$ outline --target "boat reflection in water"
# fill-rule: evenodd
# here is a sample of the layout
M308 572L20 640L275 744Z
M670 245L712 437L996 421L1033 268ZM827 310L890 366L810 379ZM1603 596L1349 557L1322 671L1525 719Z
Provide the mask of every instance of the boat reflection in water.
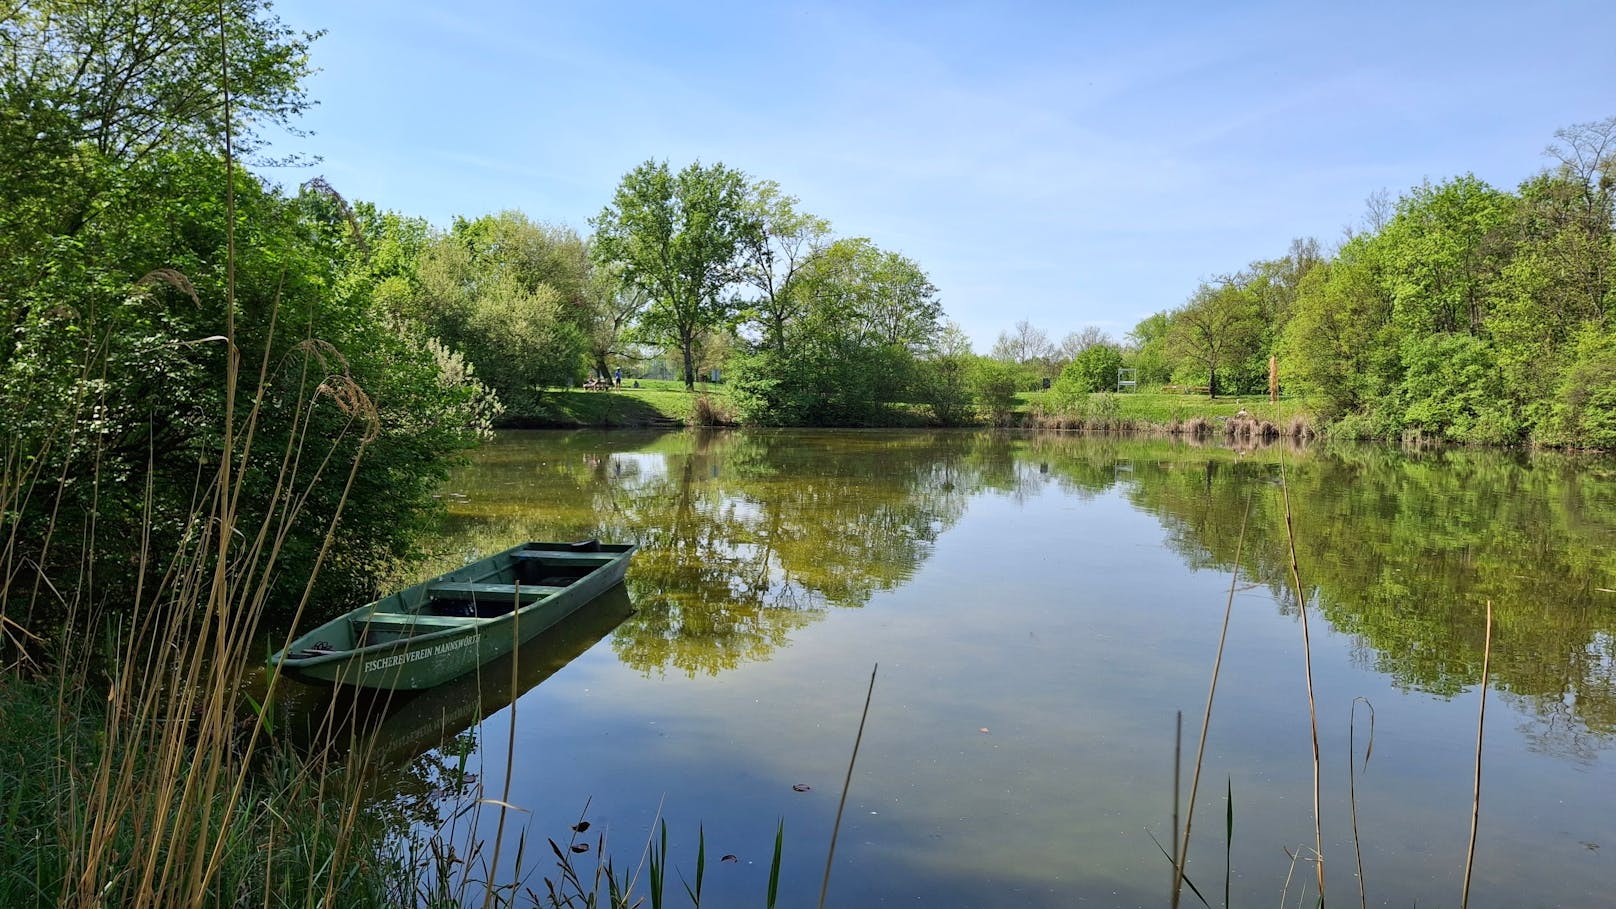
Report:
M400 768L424 753L446 745L557 672L606 637L634 612L625 587L621 582L509 654L484 664L476 671L427 690L394 692L307 685L286 678L278 701L282 724L292 742L303 750L333 758L348 754L363 755L366 765Z

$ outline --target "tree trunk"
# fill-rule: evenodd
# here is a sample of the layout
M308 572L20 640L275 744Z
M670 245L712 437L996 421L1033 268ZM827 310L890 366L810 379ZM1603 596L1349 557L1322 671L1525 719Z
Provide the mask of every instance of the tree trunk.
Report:
M1209 367L1209 398L1215 399L1217 390L1216 385L1216 371L1215 367Z
M693 339L686 338L681 340L681 348L683 359L685 384L687 391L694 391L695 383L695 374L693 362Z

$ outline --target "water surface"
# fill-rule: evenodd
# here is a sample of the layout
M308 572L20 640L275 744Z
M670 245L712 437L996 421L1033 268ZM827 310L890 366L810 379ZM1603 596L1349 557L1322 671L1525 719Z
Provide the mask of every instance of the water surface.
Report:
M1299 897L1313 846L1311 751L1298 605L1289 587L1281 468L1294 517L1297 560L1308 599L1323 765L1325 855L1331 901L1357 901L1348 797L1350 716L1357 700L1357 814L1371 905L1457 905L1468 836L1487 603L1495 611L1474 906L1608 906L1616 816L1616 463L1481 451L1237 450L1164 441L955 433L795 431L767 433L506 433L447 484L446 560L472 559L526 539L604 538L642 542L626 584L634 613L605 636L598 616L559 646L575 659L531 675L512 711L491 681L449 699L491 699L465 715L472 727L397 775L406 792L463 759L488 794L525 809L506 821L561 840L583 811L621 864L634 864L660 808L675 864L692 874L698 824L708 843L707 886L715 905L761 905L776 823L785 821L785 906L814 905L839 793L873 665L881 667L837 849L831 905L1164 906L1170 872L1153 839L1171 840L1174 713L1183 710L1186 750L1192 753L1232 582L1232 617L1198 802L1190 874L1209 895L1222 884L1226 792L1233 791L1235 905ZM1374 711L1374 753L1364 765L1368 703Z

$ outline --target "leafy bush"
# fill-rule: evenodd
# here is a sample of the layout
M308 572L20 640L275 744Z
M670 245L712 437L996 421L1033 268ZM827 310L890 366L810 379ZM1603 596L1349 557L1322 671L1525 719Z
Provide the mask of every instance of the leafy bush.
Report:
M971 420L972 393L970 385L971 358L967 355L950 354L919 361L915 365L912 393L914 400L930 407L937 422L946 426L963 425Z
M1590 326L1579 336L1572 362L1559 383L1543 440L1555 444L1579 447L1609 449L1616 448L1616 338Z
M1017 370L1014 365L987 358L978 358L970 370L969 382L977 406L985 410L990 421L996 424L1007 423L1016 403L1016 395L1019 388Z
M42 544L53 521L97 528L97 583L105 590L134 590L143 534L151 552L172 552L186 525L199 479L197 467L222 450L231 418L238 462L299 446L305 455L296 510L287 510L274 469L241 472L241 521L255 523L280 512L289 523L272 587L275 606L291 605L309 572L343 492L348 466L363 451L329 557L320 575L321 596L335 603L369 594L374 566L409 554L434 490L454 456L485 428L492 402L464 367L373 307L366 282L347 280L365 255L350 239L348 224L270 189L245 172L235 173L234 307L227 306L224 163L209 154L159 153L117 175L123 189L98 212L94 231L46 244L30 274L10 274L17 293L0 304L18 344L0 364L0 411L8 414L9 443L44 477L60 477L59 500L36 495L16 517L18 551L48 553L37 569L47 576L71 578L79 554ZM251 409L257 427L250 438L240 432ZM234 364L223 339L231 325L235 334ZM228 394L236 370L234 411Z
M1490 343L1468 334L1439 334L1405 341L1402 351L1405 370L1399 394L1405 431L1447 440L1488 444L1505 444L1520 440L1523 426L1510 401Z
M893 400L908 383L914 366L912 356L900 348L867 346L850 339L823 335L806 337L783 352L770 347L733 355L729 364L731 395L741 422L759 425L833 426L864 425L881 421L882 405Z
M1115 390L1119 370L1122 366L1123 358L1120 350L1110 344L1096 344L1087 348L1075 356L1065 367L1053 387L1057 401L1065 406L1077 403L1080 398L1091 393Z

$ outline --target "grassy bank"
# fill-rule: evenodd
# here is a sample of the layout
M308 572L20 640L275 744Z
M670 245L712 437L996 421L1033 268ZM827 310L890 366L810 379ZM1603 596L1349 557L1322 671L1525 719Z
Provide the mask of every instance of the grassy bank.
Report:
M130 732L126 720L109 718L96 699L57 678L31 680L8 673L0 681L0 831L0 906L177 904L182 900L205 906L251 905L285 907L335 904L382 907L411 904L422 873L389 844L398 825L350 796L355 782L341 768L323 765L274 746L259 747L240 789L224 787L183 805L158 801L127 781L204 773L210 758L175 740L158 749L150 739L131 747L119 740ZM116 820L109 824L94 814L106 808L108 792L128 794L114 799ZM111 778L106 768L125 767L128 776ZM84 861L99 855L95 867Z
M1237 440L1257 440L1284 437L1304 439L1318 434L1318 428L1303 402L1289 399L1271 403L1264 398L1223 398L1146 392L1134 394L1093 394L1075 401L1063 400L1048 393L1033 394L1013 415L1015 426L1037 430L1163 433L1199 437L1224 437Z
M536 413L507 414L499 421L503 426L520 428L627 427L689 425L695 421L699 401L704 398L721 409L728 409L728 386L700 383L694 393L685 389L682 382L665 380L638 380L639 388L629 379L623 387L609 390L599 390L576 388L547 390L543 396Z
M1306 404L1299 399L1285 398L1271 405L1265 396L1223 397L1149 392L1093 395L1085 406L1062 408L1051 391L1019 393L1009 417L1012 425L1045 428L1181 431L1199 418L1212 432L1244 411L1259 424L1267 420L1288 435L1298 419L1310 421ZM691 393L679 381L641 380L637 388L630 384L615 390L553 389L545 394L539 413L507 415L503 424L512 427L635 427L689 425L714 421L699 409L710 406L725 423L734 418L727 385L703 384ZM931 422L929 408L902 404L892 406L892 426L924 426ZM989 421L983 417L975 425L986 425Z

